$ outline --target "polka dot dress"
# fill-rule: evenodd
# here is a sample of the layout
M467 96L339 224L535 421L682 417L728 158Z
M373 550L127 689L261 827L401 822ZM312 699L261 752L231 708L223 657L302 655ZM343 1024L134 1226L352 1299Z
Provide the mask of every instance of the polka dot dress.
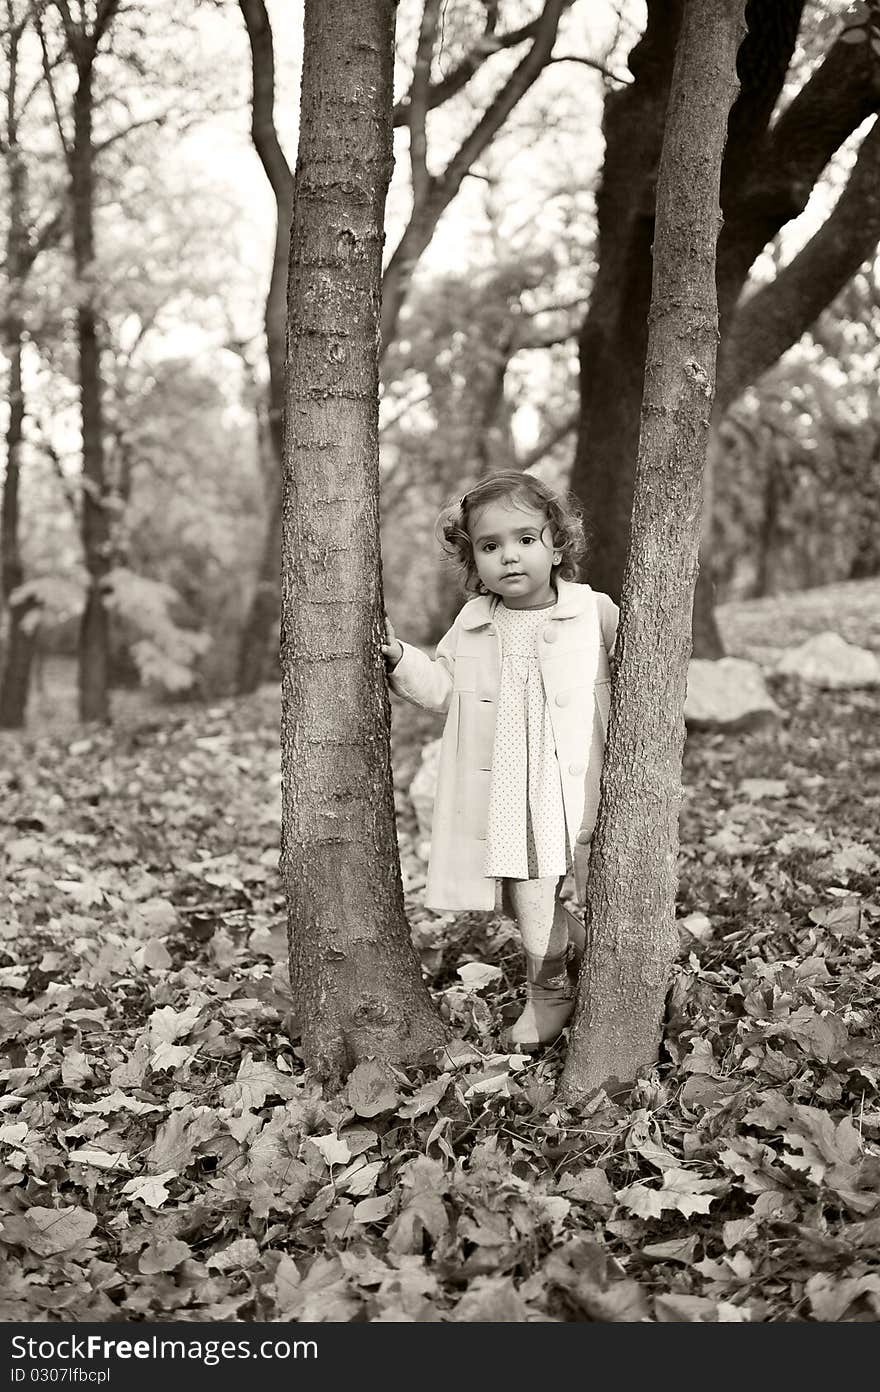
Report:
M491 776L487 836L486 876L490 877L527 879L565 874L568 867L567 840L561 782L553 732L538 659L538 635L546 623L552 605L534 609L510 609L500 602L492 615L500 638L502 659Z

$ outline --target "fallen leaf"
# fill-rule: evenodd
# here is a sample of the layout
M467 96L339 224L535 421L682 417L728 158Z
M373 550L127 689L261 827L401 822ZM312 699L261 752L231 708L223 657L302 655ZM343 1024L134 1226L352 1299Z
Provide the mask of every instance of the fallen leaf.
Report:
M138 1200L151 1208L160 1208L168 1199L168 1185L176 1176L176 1172L171 1169L161 1174L137 1177L127 1182L122 1189L123 1194L134 1200Z
M36 1255L48 1256L79 1249L92 1233L97 1223L97 1216L78 1206L57 1209L39 1206L35 1206L28 1209L25 1215L8 1215L4 1217L0 1240L24 1246Z
M390 1070L373 1060L368 1060L358 1064L349 1076L344 1093L357 1116L370 1117L392 1112L397 1108L400 1098L396 1083Z
M397 1201L392 1193L362 1199L354 1208L353 1215L353 1222L367 1224L381 1221L393 1213Z
M328 1166L346 1164L351 1160L352 1156L346 1141L332 1134L327 1136L310 1136L310 1141L320 1152Z
M502 976L501 968L491 964L479 962L470 962L457 969L457 974L461 979L464 986L468 991L479 991Z
M68 1153L69 1162L87 1164L106 1171L130 1172L131 1167L128 1152L111 1153L94 1147L81 1147Z

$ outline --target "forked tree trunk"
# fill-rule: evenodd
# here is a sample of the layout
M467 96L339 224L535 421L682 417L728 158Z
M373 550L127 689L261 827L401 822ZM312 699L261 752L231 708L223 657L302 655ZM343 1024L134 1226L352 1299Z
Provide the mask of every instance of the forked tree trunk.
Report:
M289 357L287 365L282 619L283 872L287 891L291 978L306 1062L332 1084L364 1057L409 1061L443 1040L444 1031L423 983L405 919L396 842L390 761L390 708L379 648L383 619L378 506L378 334L384 205L392 165L391 124L395 0L306 0L300 143L295 182L289 290Z
M718 246L716 280L722 337L718 366L717 419L737 395L799 338L876 245L880 212L875 167L880 136L866 137L838 208L782 275L739 306L748 273L761 249L803 210L819 175L840 145L880 104L873 51L863 19L855 10L811 76L771 126L797 38L805 0L747 0L748 35L739 53L740 94L730 116L721 190L724 224ZM581 420L571 482L596 532L586 576L595 587L619 595L628 548L649 293L656 163L681 0L648 0L647 28L629 58L634 82L607 99L603 126L607 148L597 200L599 266L581 336ZM711 531L708 525L693 628L696 654L718 656L722 645L713 619Z
M408 97L397 109L399 124L409 124L414 204L410 220L385 271L382 297L380 358L394 340L400 312L408 296L419 258L429 245L442 214L456 196L462 182L512 112L550 62L561 18L576 0L546 0L534 21L506 34L496 34L497 5L487 7L484 34L460 65L431 85L433 51L442 40L444 7L436 0L428 0L424 7L415 72ZM272 327L283 286L276 285L280 254L286 268L290 194L286 189L289 172L275 131L272 109L274 63L271 28L264 0L239 0L250 38L253 63L253 139L277 199L278 219L273 275L267 306L271 414L277 418ZM530 47L464 139L441 174L429 176L426 160L425 124L428 111L456 93L497 48L504 48L530 40ZM239 694L255 689L278 615L278 576L281 541L280 497L270 488L266 527L257 584L240 643L236 681ZM279 366L283 366L284 339L275 349Z
M715 269L720 173L728 113L736 88L736 56L743 29L744 0L685 0L671 87L658 179L653 279L630 554L623 580L618 667L611 710L600 812L591 852L586 947L579 1002L560 1089L569 1096L622 1087L656 1061L668 978L677 943L674 921L686 677L691 644L691 613L700 539L702 482L713 393L718 326Z

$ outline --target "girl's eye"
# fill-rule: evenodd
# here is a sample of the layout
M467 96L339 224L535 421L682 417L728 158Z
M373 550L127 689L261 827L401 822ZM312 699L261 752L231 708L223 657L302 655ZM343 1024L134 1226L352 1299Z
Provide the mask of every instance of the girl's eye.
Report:
M482 549L484 553L488 553L495 549L495 543L484 543Z
M531 545L537 538L527 535L522 537L521 541L523 545Z

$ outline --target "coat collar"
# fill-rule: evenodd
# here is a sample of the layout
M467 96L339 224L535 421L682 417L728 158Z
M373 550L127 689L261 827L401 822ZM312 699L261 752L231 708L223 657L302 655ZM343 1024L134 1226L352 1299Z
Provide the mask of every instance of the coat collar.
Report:
M590 601L592 591L589 585L556 579L558 602L549 615L555 621L579 616L585 611ZM491 622L495 609L500 602L498 595L481 595L467 603L462 610L459 617L460 627L467 630L473 630L486 626Z

